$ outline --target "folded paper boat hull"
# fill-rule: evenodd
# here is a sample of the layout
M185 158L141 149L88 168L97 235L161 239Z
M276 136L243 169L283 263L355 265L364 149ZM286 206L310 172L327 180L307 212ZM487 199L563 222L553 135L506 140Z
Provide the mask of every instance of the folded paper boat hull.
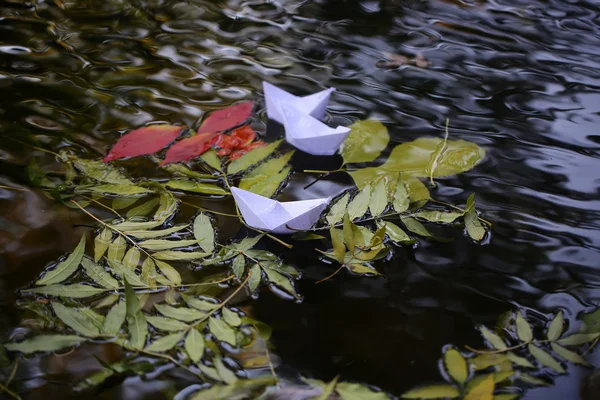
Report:
M267 82L263 82L263 89L264 93L268 118L283 124L283 117L277 104L279 102L289 105L301 111L302 113L307 114L317 119L321 119L325 117L326 110L331 94L336 89L330 88L307 96L301 97L295 96Z

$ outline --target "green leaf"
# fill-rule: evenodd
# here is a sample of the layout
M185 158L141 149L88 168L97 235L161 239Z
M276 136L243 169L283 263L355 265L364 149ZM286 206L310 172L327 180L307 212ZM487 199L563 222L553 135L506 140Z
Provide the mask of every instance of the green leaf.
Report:
M591 366L582 356L555 343L551 343L552 350L561 357L568 361L586 366Z
M148 327L147 322L143 314L137 297L131 285L126 280L125 282L126 319L128 324L129 338L129 344L135 349L142 349L145 344L146 338L148 334Z
M454 348L449 348L444 354L444 363L447 371L451 378L455 381L461 385L464 385L467 380L468 376L468 372L467 363L463 356Z
M570 336L564 338L557 341L560 345L569 346L575 346L580 345L591 342L597 339L600 335L600 333L590 333L588 334L574 334Z
M351 132L342 144L340 151L345 164L351 163L370 162L376 159L387 146L389 139L388 129L380 122L373 120L365 120L356 122L350 126Z
M190 306L198 310L207 312L211 311L220 305L217 303L215 303L189 296L185 295L183 295L183 297L186 303Z
M398 243L410 243L415 241L407 235L401 228L394 224L388 221L377 221L377 227L379 228L386 227L386 234L393 242Z
M559 362L555 360L552 356L545 351L536 346L530 343L527 347L530 352L534 358L544 366L552 369L562 374L566 372Z
M387 206L388 202L386 189L384 180L380 180L377 184L371 195L369 206L369 210L372 216L376 217L382 214L385 210Z
M169 305L161 304L155 304L154 307L162 314L168 317L176 319L182 321L187 322L191 322L205 317L207 315L205 313L198 310L183 307L177 308Z
M204 353L205 345L203 335L195 328L191 328L186 338L185 343L185 349L189 356L192 361L196 363L201 359Z
M128 198L118 197L112 200L112 207L114 210L118 210L126 208L131 206L136 203L139 199L140 198Z
M150 239L138 243L139 246L145 249L153 251L173 249L174 248L188 247L198 244L197 240L183 240L175 239L177 240L155 239Z
M414 389L405 393L400 397L408 399L435 399L456 398L460 396L460 392L458 388L450 385L432 385Z
M141 268L141 273L140 280L148 287L154 289L157 287L156 282L159 275L156 270L155 264L151 257L147 257L144 261ZM165 277L165 281L170 285L170 283Z
M188 329L189 325L175 319L165 317L157 316L146 316L146 321L157 329L165 331L179 331Z
M222 171L221 161L217 155L215 150L211 148L206 152L199 157L201 161L202 161L212 168L217 171Z
M164 352L170 350L177 345L177 344L183 337L185 332L179 332L177 333L173 333L160 338L149 345L144 349L145 351L158 352Z
M140 252L137 248L133 247L126 252L126 253L123 259L122 263L125 267L130 269L133 270L137 268L138 267L141 256Z
M143 194L152 193L152 191L142 187L136 185L108 184L93 186L81 186L75 189L75 193L83 193L90 192L104 194L111 194L124 196L131 195L138 195Z
M222 309L222 314L223 318L229 325L233 327L237 327L241 325L242 321L239 315L235 312L225 307L223 308Z
M516 400L522 395L520 394L514 394L508 393L504 393L502 394L498 394L494 395L493 400Z
M102 308L107 307L112 305L120 299L120 296L117 294L108 294L100 301L94 305L94 308Z
M104 288L109 289L119 289L119 284L117 280L101 266L95 263L91 260L84 257L81 261L87 275L95 282Z
M238 380L230 385L214 385L206 389L204 389L194 394L189 400L211 400L222 399L237 400L255 398L252 393L267 386L269 386L275 383L274 379L270 378L256 378L252 379ZM203 372L209 368L201 365L200 368Z
M473 366L475 370L481 370L486 369L492 366L496 366L501 365L509 361L509 358L504 354L496 354L484 353L477 355L476 357L468 359L470 363Z
M106 291L106 290L83 284L64 285L56 284L44 287L21 290L25 293L34 293L46 295L67 297L76 298L83 298L92 296Z
M292 168L288 166L282 170L282 171L269 176L269 177L252 186L249 191L260 195L266 197L272 197L279 189L282 185L287 179Z
M525 358L519 356L512 352L507 352L506 355L511 362L519 366L525 367L528 368L535 368L535 367L530 361Z
M237 344L236 336L235 332L225 321L210 317L209 320L209 329L215 336L218 340L226 342L234 346Z
M518 377L521 381L534 385L543 386L549 386L548 382L545 381L530 375L524 373L520 373Z
M464 219L467 232L472 239L477 241L481 241L485 236L485 230L479 221L477 214L474 208L466 213Z
M507 349L507 347L503 340L496 334L487 329L485 326L481 326L479 329L485 339L497 350L503 350Z
M87 339L79 336L71 335L41 335L27 339L21 342L4 344L5 348L10 351L16 351L28 354L41 351L46 352L50 352L60 350L64 348L74 346L87 340Z
M369 206L371 194L371 189L370 185L367 185L353 198L348 207L347 212L351 219L352 220L362 217L366 212Z
M215 357L213 361L215 365L217 371L222 381L228 384L231 384L237 381L238 379L235 374L224 365L221 358L217 356L218 357Z
M35 283L39 286L55 284L63 281L70 277L77 269L80 264L84 254L86 241L85 239L85 235L83 235L78 245L68 257L63 261L59 263L51 270L46 272L44 276Z
M195 260L203 258L211 254L210 253L200 252L190 252L178 251L164 250L166 251L161 251L153 254L153 258L157 260L176 261L184 261Z
M263 236L263 234L261 234L254 237L247 237L238 243L234 243L230 245L230 246L238 252L245 252L248 250L252 249L259 241Z
M227 175L233 175L245 170L263 160L272 154L277 148L281 144L282 140L278 140L263 147L256 148L245 154L241 157L237 159L232 161L229 165L227 169Z
M462 213L454 212L429 211L428 211L423 211L412 214L416 217L424 219L430 222L434 222L451 223L455 221L455 220L463 215Z
M375 392L363 385L358 384L354 383L345 382L341 382L336 385L335 390L340 396L342 400L388 400L389 398L385 393L381 392Z
M180 179L175 180L170 180L166 183L164 185L170 189L179 190L190 192L211 195L226 195L230 193L215 184L204 183L190 180Z
M178 286L182 284L182 279L180 273L173 267L169 264L163 261L157 259L155 262L159 270L169 282L173 285ZM156 279L159 279L158 275Z
M73 308L67 307L60 303L52 302L51 304L55 313L60 320L79 334L89 337L95 337L101 333L93 321L77 309Z
M330 234L335 258L338 262L343 264L344 262L346 252L346 248L343 241L343 230L337 229L332 226L330 229Z
M582 319L584 323L583 332L588 333L600 333L600 308L598 308L593 312L584 314ZM561 327L562 329L562 324Z
M351 253L354 253L355 248L357 244L355 238L354 230L353 225L350 218L347 212L344 216L343 225L343 241L345 245ZM358 245L360 245L360 239ZM356 239L360 238L358 236ZM333 235L332 238L333 241Z
M145 202L138 206L131 209L126 213L126 217L130 218L138 216L146 216L150 214L159 204L160 200L156 198Z
M261 271L260 267L256 264L254 265L253 265L249 272L251 275L248 281L248 288L250 292L254 292L260 283L261 279Z
M104 228L99 235L96 236L94 240L94 261L97 263L104 254L112 241L113 232L108 228Z
M127 310L125 301L120 301L111 308L106 317L101 332L108 335L117 335L120 331L121 327L125 321Z
M369 274L381 275L380 273L373 268L368 266L364 264L352 263L347 266L350 271L354 273L362 275Z
M280 273L270 269L263 269L267 276L270 283L274 284L282 289L291 295L297 298L298 296L293 286L288 278Z
M160 223L159 225L165 222L169 218L177 211L179 202L171 192L164 190L162 190L159 197L160 204L154 216L154 220ZM150 227L145 229L151 229ZM144 229L143 227L139 229Z
M195 219L193 227L194 235L200 246L205 252L212 253L215 247L215 235L213 226L210 217L203 213L199 213Z
M418 221L411 217L405 216L401 216L401 221L409 231L423 237L432 237L431 233Z
M141 277L132 269L123 265L122 263L115 261L109 261L108 262L111 269L120 276L122 280L126 280L132 285L136 287L145 287L146 285L141 279Z
M494 375L489 375L476 385L469 390L464 397L464 400L493 400L493 393L495 388L495 384Z
M165 229L161 230L138 230L128 231L127 235L140 239L146 239L163 237L182 230L188 227L188 224L184 224L180 225L177 225L170 228Z
M295 151L291 151L281 156L268 160L244 175L239 184L239 188L268 197L272 196L285 178L289 172L289 168L284 168L289 162ZM287 172L284 174L279 174L283 170ZM264 181L271 181L267 183Z
M236 256L233 261L232 264L232 270L236 277L241 280L245 271L245 265L246 261L244 256L240 254L240 255Z
M118 235L110 245L109 245L107 258L109 262L121 262L125 254L127 247L127 241L122 235Z
M533 340L533 335L531 327L527 321L523 316L521 312L518 312L516 318L516 322L517 334L520 340L524 342L529 342Z
M349 193L347 193L332 205L326 219L329 225L334 225L341 221L342 221L348 205L349 197Z
M140 221L136 220L132 221L125 220L117 224L111 224L110 226L115 228L122 232L128 233L130 231L137 231L150 229L155 228L163 224L165 222L160 220L148 221Z
M396 186L396 190L393 201L393 205L396 212L400 213L404 212L409 209L410 201L410 196L403 179L402 178L402 174L399 174L399 178Z

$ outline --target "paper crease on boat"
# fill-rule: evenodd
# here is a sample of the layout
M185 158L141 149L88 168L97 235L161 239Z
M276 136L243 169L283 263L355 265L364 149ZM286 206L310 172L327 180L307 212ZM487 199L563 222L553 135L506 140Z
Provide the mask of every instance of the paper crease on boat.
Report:
M280 234L289 234L310 229L316 222L323 211L327 206L331 199L330 197L310 200L281 202L238 188L232 187L232 193L241 214L248 225L254 228L265 231Z

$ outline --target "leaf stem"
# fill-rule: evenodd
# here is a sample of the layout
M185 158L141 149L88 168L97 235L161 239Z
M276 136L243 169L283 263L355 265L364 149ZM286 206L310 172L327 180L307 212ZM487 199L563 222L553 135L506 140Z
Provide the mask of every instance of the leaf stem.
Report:
M29 191L29 189L25 188L18 188L4 185L0 185L0 188L9 190L20 191Z
M265 340L265 357L266 355L268 365L272 375L275 380L277 388L280 388L280 384L279 379L275 371L270 354L270 353L267 346L267 342Z
M341 271L344 267L345 269L345 264L342 264L335 272L325 278L322 279L314 283L317 284L318 284L327 280L331 278Z
M449 120L447 117L446 121L445 132L445 136L443 141L440 146L436 149L435 158L430 162L429 172L430 182L432 187L436 187L433 177L434 172L440 158L447 147L447 142L449 134L448 128L449 124Z
M0 385L0 393L3 392L5 392L12 397L17 400L21 400L21 398L20 396L9 389L5 385L1 384Z
M240 216L238 215L237 215L225 213L220 212L209 209L190 203L183 201L181 201L182 203L183 204L196 208L202 211L207 211L205 212L213 213L219 215L228 217L232 217L236 218Z
M201 374L199 374L195 372L190 368L184 365L176 360L172 357L168 355L145 350L141 349L142 350L138 350L139 352L150 355L156 357L162 358L169 361L174 364L181 368L182 368L195 375L203 380L205 380L204 379Z
M584 356L588 354L597 344L600 340L600 336L598 336L590 345L582 354L582 356Z
M110 207L102 203L97 200L87 196L83 195L81 195L82 197L87 199L110 211L114 213L118 218L122 218L122 217L117 211Z
M337 169L328 171L326 170L305 170L302 172L307 173L311 173L326 174L340 172L344 172L348 171L344 168L339 168Z
M515 346L504 348L506 349L498 350L492 350L486 351L482 350L478 350L466 345L465 348L477 354L499 354L505 352L506 352L520 348L532 343L531 341L529 342L525 342ZM546 341L541 341L538 343L544 343L548 341Z
M448 203L433 199L430 199L430 201L452 208L456 209L456 210L460 211L464 214L465 213L465 209L459 207ZM479 220L485 223L491 227L493 224L489 221L483 218L479 217L478 218Z

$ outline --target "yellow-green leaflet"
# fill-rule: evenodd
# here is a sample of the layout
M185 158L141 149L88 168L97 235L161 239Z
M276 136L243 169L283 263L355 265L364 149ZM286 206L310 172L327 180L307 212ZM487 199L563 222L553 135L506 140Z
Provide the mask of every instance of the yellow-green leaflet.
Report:
M84 235L75 249L64 261L59 263L53 269L49 271L40 279L36 283L37 286L56 284L62 282L74 273L80 264L84 254L86 241Z

